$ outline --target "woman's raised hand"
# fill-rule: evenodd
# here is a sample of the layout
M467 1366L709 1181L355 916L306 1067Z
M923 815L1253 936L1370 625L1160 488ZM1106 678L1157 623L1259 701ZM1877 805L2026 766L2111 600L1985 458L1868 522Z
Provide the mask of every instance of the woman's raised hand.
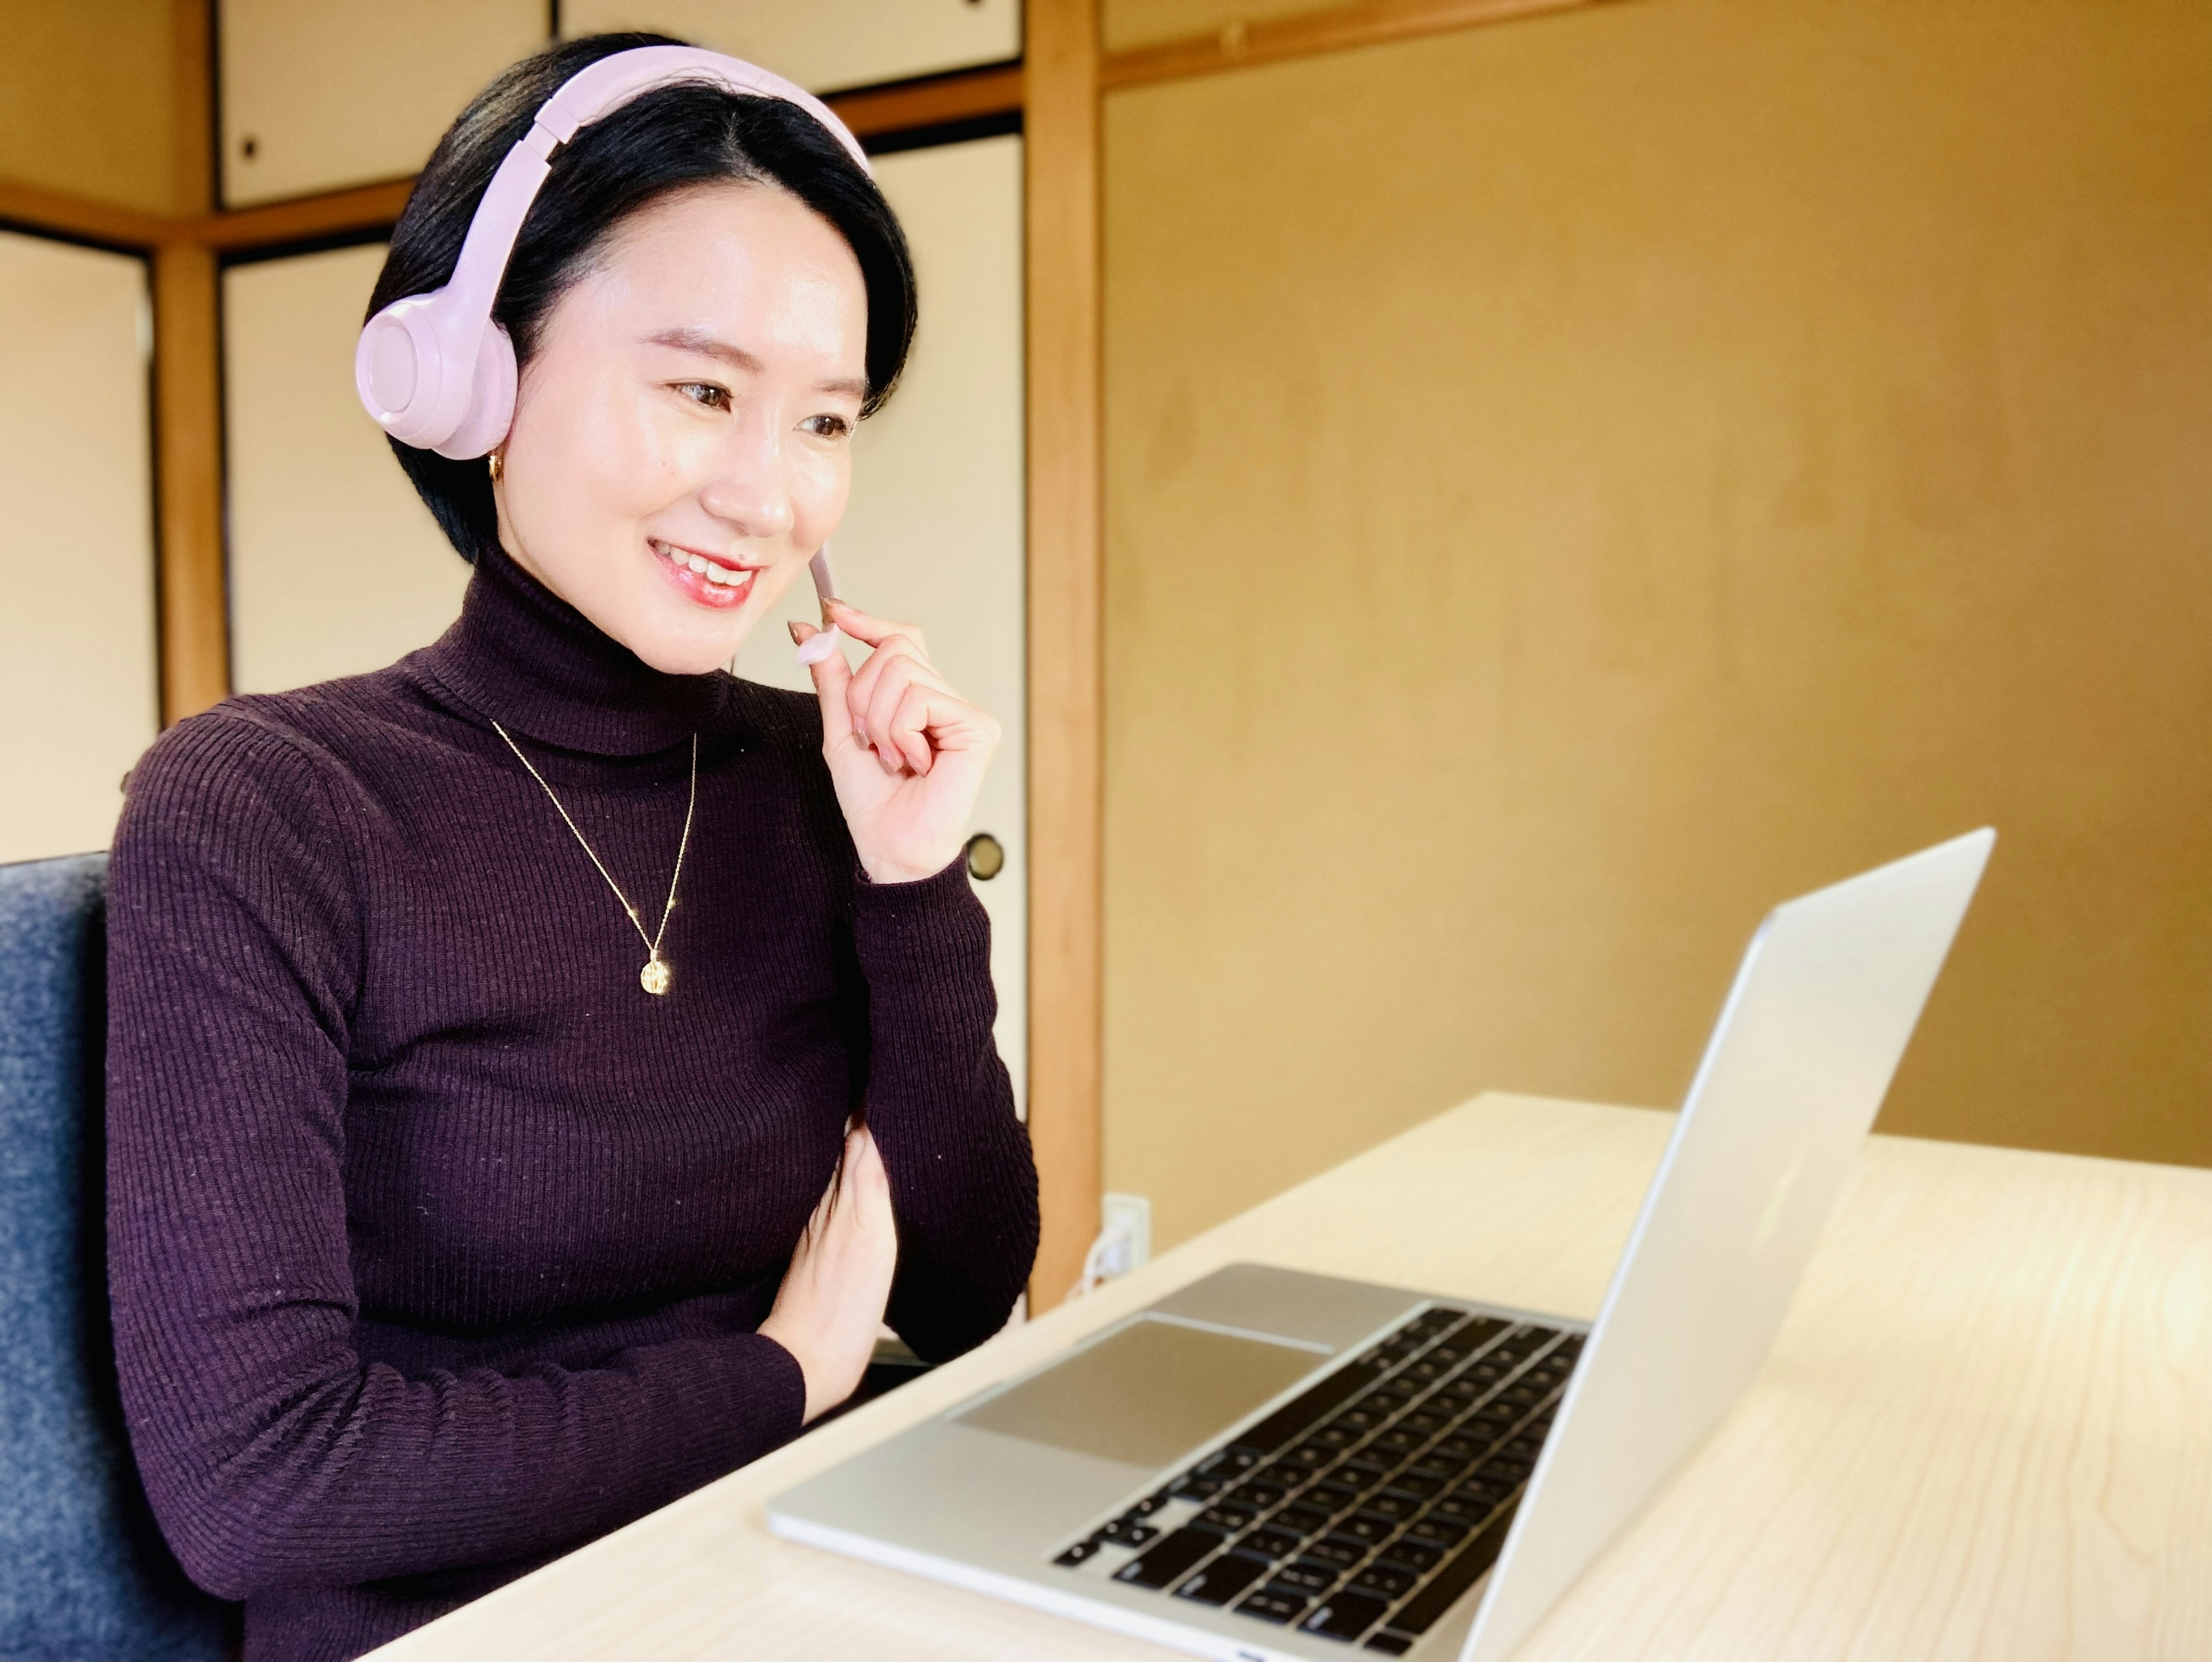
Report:
M799 1242L770 1313L757 1330L789 1351L800 1366L805 1385L805 1422L851 1397L870 1361L890 1290L897 1253L887 1177L872 1137L863 1127L848 1134L842 1172L825 1191Z
M882 621L833 600L833 619L845 633L873 649L857 672L848 667L840 650L809 667L822 706L825 758L863 868L876 883L911 881L932 876L948 867L960 852L984 772L1000 738L996 720L953 692L929 661L919 630ZM801 644L820 631L798 622L791 632Z

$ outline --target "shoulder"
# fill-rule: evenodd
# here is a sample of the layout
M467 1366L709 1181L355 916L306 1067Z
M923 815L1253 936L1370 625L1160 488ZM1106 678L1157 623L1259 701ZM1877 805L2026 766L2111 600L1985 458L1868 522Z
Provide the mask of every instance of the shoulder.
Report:
M134 766L126 780L126 797L222 794L248 789L276 779L298 780L311 773L333 778L343 770L336 764L387 728L404 698L394 669L390 668L274 694L238 694L165 730Z
M337 801L342 772L313 722L296 720L297 694L235 697L172 726L144 752L125 777L124 806L113 843L113 862L123 871L143 866L228 867L279 860L287 849L319 861L332 849L343 828Z

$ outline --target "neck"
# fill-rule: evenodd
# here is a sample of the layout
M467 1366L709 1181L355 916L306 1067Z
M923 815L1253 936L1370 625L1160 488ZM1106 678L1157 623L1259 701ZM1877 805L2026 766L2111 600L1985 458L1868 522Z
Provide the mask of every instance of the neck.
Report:
M675 675L653 669L526 571L506 551L494 547L479 558L466 592L459 620L427 653L428 668L473 709L516 733L559 748L605 755L643 755L659 752L688 740L718 709L728 682L722 674Z

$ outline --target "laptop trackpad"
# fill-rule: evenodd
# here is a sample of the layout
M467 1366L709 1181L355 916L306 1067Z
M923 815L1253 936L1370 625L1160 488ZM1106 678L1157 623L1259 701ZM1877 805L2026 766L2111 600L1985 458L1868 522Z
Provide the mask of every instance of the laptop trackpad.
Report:
M985 1400L956 1417L963 1424L1142 1467L1157 1468L1212 1437L1329 1359L1320 1347L1236 1336L1147 1317L1071 1355L1053 1367Z

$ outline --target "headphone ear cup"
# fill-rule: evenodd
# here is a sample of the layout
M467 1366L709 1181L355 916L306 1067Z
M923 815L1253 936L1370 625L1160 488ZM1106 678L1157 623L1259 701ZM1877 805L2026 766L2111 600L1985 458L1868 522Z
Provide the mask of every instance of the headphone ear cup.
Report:
M481 336L466 407L451 436L432 447L439 454L455 460L472 460L487 454L507 436L514 417L519 377L513 343L506 330L495 321L489 323Z

